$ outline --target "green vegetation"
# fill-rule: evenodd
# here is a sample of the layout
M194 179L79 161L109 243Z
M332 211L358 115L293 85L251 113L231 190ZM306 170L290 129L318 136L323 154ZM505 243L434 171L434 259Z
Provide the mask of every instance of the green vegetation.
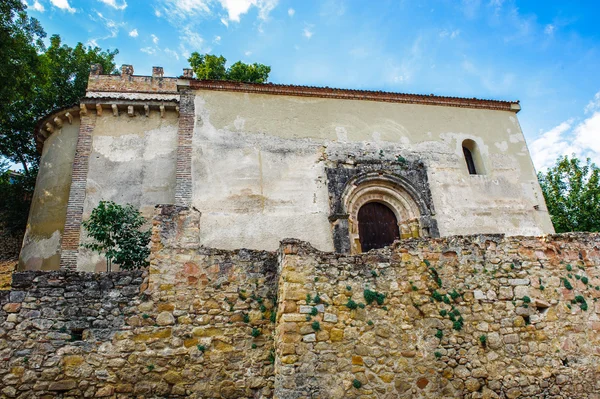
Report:
M33 133L37 121L54 109L75 104L85 93L91 63L101 64L106 74L115 71L114 58L118 51L104 51L97 47L91 47L78 43L73 47L63 44L60 36L54 35L45 43L46 33L37 19L29 17L26 12L27 3L19 0L5 0L0 3L0 80L2 84L0 88L0 226L14 233L21 233L25 229L39 164L39 158ZM21 174L16 175L7 170L10 164L18 164L22 169Z
M201 352L205 352L206 348L205 345L197 345L197 349Z
M89 219L81 223L86 230L87 234L93 241L82 244L82 246L104 255L107 263L107 271L111 271L112 264L116 262L122 270L138 269L149 265L148 258L150 254L149 244L151 233L151 229L139 230L146 222L139 211L130 204L122 206L110 201L100 201L97 207L93 209Z
M352 384L354 388L358 389L362 387L362 384L358 379L354 379Z
M480 335L479 340L481 344L485 347L487 344L487 337L484 333L483 335Z
M227 60L222 56L207 54L202 55L197 52L193 52L188 59L191 67L194 71L198 79L223 80L253 83L267 83L271 67L257 63L251 64L247 64L240 61L236 62L228 68L225 67Z
M368 305L370 305L375 301L379 305L383 305L385 298L385 294L374 291L367 289L365 289L363 293L364 298Z
M256 328L253 328L251 332L251 336L255 338L256 338L261 335L261 330Z
M355 309L359 306L358 305L356 302L351 299L350 298L346 304L346 308L347 307L350 309Z
M439 329L437 329L435 336L436 338L441 339L443 338L443 331Z
M321 329L320 324L318 321L314 321L311 325L312 329L315 331L319 331Z
M553 224L557 233L576 231L599 232L600 228L600 185L600 169L588 158L585 163L574 157L563 156L557 159L556 164L545 173L538 173L538 177Z

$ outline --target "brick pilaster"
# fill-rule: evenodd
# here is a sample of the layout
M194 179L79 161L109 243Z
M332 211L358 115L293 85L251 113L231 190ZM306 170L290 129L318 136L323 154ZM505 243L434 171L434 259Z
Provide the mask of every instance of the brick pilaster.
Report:
M191 91L187 90L180 93L180 110L178 134L178 142L176 164L176 180L175 203L180 206L190 206L192 197L192 179L191 166L192 142L194 123L195 110L194 101L194 96Z
M85 115L80 114L80 126L75 155L73 163L71 184L67 209L65 225L61 245L61 258L60 265L61 269L76 269L82 218L85 196L89 161L89 157L91 152L92 136L96 120L96 114L89 113Z

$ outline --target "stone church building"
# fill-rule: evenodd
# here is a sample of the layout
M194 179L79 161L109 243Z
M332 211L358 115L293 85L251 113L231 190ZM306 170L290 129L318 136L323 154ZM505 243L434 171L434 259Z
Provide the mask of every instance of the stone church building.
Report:
M81 225L101 199L133 204L149 217L157 204L188 205L200 211L199 244L210 248L276 250L284 237L308 241L319 250L353 254L388 245L397 239L501 232L508 235L539 235L554 232L517 116L521 106L515 102L273 84L253 84L195 79L188 68L180 78L163 77L163 68L154 67L152 76L137 76L130 65L123 65L121 75L104 75L99 67L93 65L86 94L76 106L60 109L40 121L35 132L41 163L19 264L20 270L52 270L63 268L85 271L105 270L105 260L79 246L87 237Z

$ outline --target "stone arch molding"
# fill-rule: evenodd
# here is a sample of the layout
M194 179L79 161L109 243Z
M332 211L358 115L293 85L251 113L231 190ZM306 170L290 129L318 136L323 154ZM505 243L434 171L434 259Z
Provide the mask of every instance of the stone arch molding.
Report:
M405 179L399 176L375 173L369 173L353 177L348 181L341 198L344 212L347 216L350 253L361 253L358 225L358 211L364 205L371 202L379 202L389 207L394 213L398 221L399 232L402 239L407 238L430 237L430 220L431 212L417 190Z

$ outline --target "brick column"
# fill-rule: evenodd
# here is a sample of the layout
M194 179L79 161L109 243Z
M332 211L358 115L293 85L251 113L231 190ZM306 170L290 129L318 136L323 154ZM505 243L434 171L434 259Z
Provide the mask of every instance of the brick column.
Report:
M72 171L72 178L67 209L66 218L61 245L61 256L60 265L61 269L76 269L82 218L87 180L89 158L91 151L92 135L95 125L96 115L88 112L87 115L80 114L80 127Z
M185 206L190 206L192 197L192 181L191 166L192 142L195 112L194 99L193 93L189 90L181 91L180 100L180 110L178 134L178 141L176 165L176 182L175 201L176 205Z

